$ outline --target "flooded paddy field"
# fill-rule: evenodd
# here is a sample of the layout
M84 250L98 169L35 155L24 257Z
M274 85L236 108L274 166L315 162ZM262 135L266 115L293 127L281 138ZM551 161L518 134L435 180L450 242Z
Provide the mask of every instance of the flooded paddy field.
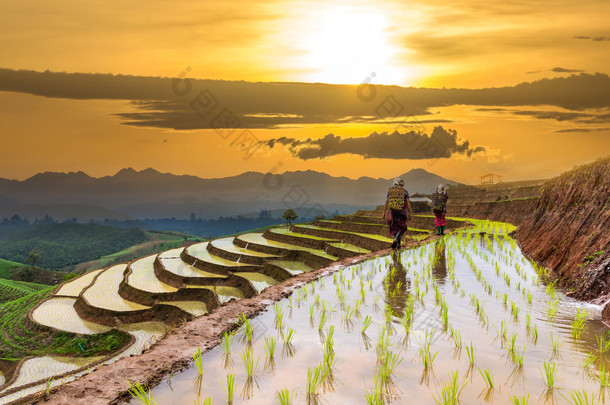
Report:
M219 346L201 356L195 355L193 368L169 377L149 392L158 404L212 403L349 404L413 403L418 404L481 403L499 404L576 403L604 403L610 381L609 364L610 333L600 319L600 307L574 301L558 289L547 271L522 255L515 241L507 234L515 228L507 224L476 221L475 229L450 235L421 247L366 261L305 286L254 319L237 321L241 326L236 334L226 334ZM577 402L577 396L588 396L589 402Z

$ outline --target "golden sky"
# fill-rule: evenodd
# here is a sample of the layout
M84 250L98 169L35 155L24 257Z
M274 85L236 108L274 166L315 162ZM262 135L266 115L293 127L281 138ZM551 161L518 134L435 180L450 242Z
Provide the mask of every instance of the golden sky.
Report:
M551 81L549 91L541 85L526 92L517 84L582 74L610 73L610 4L607 0L494 2L478 0L450 1L230 1L203 0L151 1L89 1L61 0L53 2L27 0L3 3L0 19L0 68L73 73L103 73L152 77L207 79L253 82L298 82L309 83L395 85L403 87L479 89L504 86L521 94L507 103L501 94L453 97L451 91L418 93L414 101L408 92L395 91L402 105L414 108L389 124L364 113L355 87L333 87L330 96L308 99L298 86L277 95L274 86L265 86L255 98L244 83L227 97L221 90L214 93L229 110L244 113L240 130L248 128L260 143L285 138L291 141L268 143L247 160L235 140L222 138L212 128L176 124L182 117L169 105L138 105L133 102L176 101L176 97L145 96L141 90L110 96L83 88L77 96L55 90L51 95L16 83L13 75L0 84L0 132L3 148L12 151L0 160L0 177L23 179L42 171L84 171L95 176L109 175L127 166L205 177L222 177L249 171L315 170L353 178L367 176L388 178L418 166L451 179L472 183L482 174L495 171L509 180L549 177L605 154L610 150L610 96L595 94L595 102L554 102L553 94L570 99L569 91ZM405 151L404 158L381 153L381 140L369 134L415 129L430 134L438 126L458 133L448 157L429 159ZM580 76L585 89L605 89L608 77ZM142 124L145 109L164 112L168 123ZM314 147L325 150L325 156L302 159L297 150ZM318 140L331 133L341 138L340 145L323 146ZM396 122L421 122L405 128ZM394 88L378 87L391 96ZM43 86L47 77L31 86ZM586 93L573 98L586 101ZM322 118L324 109L334 112ZM259 124L267 119L275 125ZM183 104L193 97L179 99Z

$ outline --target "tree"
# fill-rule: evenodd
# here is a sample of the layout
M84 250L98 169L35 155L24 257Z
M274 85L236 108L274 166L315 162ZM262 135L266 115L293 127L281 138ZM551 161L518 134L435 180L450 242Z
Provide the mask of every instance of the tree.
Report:
M27 257L25 263L31 263L34 268L36 264L40 259L41 255L41 253L38 249L34 249L29 252Z
M298 217L294 210L292 209L288 209L284 212L283 216L283 220L284 218L288 223L290 225L292 224L290 223Z

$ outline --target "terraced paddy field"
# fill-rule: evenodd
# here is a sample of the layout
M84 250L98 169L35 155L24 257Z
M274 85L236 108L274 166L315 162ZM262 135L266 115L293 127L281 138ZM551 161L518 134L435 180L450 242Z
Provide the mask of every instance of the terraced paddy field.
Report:
M70 381L89 372L99 365L113 362L120 358L138 354L159 340L177 323L207 314L219 305L253 296L292 276L324 267L340 259L365 254L377 249L389 247L390 241L382 227L370 227L371 233L353 230L357 219L345 217L332 221L332 228L314 224L272 228L263 233L251 233L194 244L186 248L176 248L129 262L90 272L57 287L33 293L17 301L11 301L0 308L8 317L2 329L3 336L15 335L14 350L7 353L12 362L4 363L0 359L0 403L9 403ZM56 335L57 350L47 355L42 349L31 351L32 356L22 362L29 348L20 346L19 339L35 339L37 333ZM378 210L370 213L370 223L383 224ZM406 237L414 240L429 236L427 232L414 232Z
M151 397L161 404L220 403L247 404L404 404L605 404L609 386L610 334L600 318L601 307L576 301L560 290L547 270L523 256L515 240L508 236L515 228L508 224L474 220L475 226L413 249L372 259L341 269L332 275L303 286L256 317L240 324L240 329L225 335L218 346L203 355L199 365L165 380L151 391Z

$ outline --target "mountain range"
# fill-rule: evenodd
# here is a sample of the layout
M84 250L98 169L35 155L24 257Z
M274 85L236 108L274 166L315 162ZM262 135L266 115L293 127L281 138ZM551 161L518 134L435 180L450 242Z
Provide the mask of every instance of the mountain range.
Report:
M57 220L75 217L81 221L106 219L187 218L193 213L199 218L215 218L223 216L235 216L267 210L299 209L312 208L323 213L352 212L361 208L369 208L383 203L387 189L391 184L391 179L365 177L351 179L314 171L291 171L278 174L247 172L231 177L207 179L189 175L176 175L157 171L151 168L140 171L125 167L114 175L96 178L81 171L65 173L47 172L37 174L23 181L0 178L0 218L7 217L17 214L31 220L49 215ZM411 193L430 193L440 183L454 185L458 183L421 169L413 169L401 176L405 181L407 190Z

